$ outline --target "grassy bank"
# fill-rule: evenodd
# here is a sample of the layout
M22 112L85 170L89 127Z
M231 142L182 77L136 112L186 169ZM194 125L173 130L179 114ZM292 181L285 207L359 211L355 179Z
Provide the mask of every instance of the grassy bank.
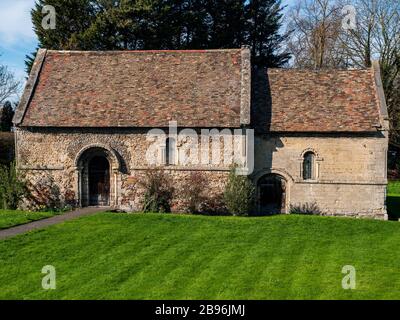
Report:
M50 212L32 212L13 210L0 210L0 230L19 225L42 219L53 216L56 213Z
M400 263L400 223L390 222L307 216L281 216L258 218L212 217L141 214L130 215L106 213L83 218L0 242L0 299L250 299L400 299L399 267ZM41 270L44 265L54 265L57 273L57 290L44 291L41 286L42 277ZM355 291L342 290L342 268L346 265L355 266L357 273L357 287Z

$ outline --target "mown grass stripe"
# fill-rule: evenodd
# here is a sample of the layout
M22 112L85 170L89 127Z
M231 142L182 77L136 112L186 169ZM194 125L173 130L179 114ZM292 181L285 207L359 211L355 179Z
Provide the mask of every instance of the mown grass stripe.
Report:
M212 217L142 214L116 214L106 213L81 218L0 242L0 299L209 299L400 299L398 268L400 264L400 251L398 245L400 238L400 223L390 222L306 216L282 216L258 218ZM357 270L357 291L346 291L341 288L341 266L353 263ZM41 287L41 267L52 263L57 269L57 291L44 291Z

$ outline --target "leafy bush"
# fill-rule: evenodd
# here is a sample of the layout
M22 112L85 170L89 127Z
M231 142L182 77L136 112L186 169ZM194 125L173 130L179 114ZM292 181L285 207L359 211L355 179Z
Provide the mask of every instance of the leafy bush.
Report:
M213 195L205 199L200 206L199 213L206 215L213 216L224 216L229 215L229 213L224 201L224 195L222 194L216 194L218 195Z
M15 162L13 162L9 165L0 165L0 208L5 209L17 209L19 203L22 197L27 194L27 189L24 181L18 174L16 170Z
M241 216L245 216L249 214L253 210L255 201L255 194L256 190L254 185L250 179L246 176L242 176L236 175L236 169L232 168L229 175L228 181L225 188L224 197L224 201L226 205L229 212L233 215Z
M192 172L188 177L183 185L180 193L184 201L185 209L188 213L200 213L202 204L206 201L207 197L205 196L204 192L207 188L208 183L206 177L200 172Z
M15 142L14 137L14 133L8 132L0 132L0 164L5 165L10 165L14 158L14 144Z
M174 190L169 181L165 173L161 170L155 169L146 171L144 178L139 181L139 183L145 190L143 208L142 207L143 212L166 213L171 212L171 201L173 196Z
M29 209L36 211L44 212L49 211L63 211L62 208L64 207L63 202L61 198L61 192L59 187L56 183L51 175L46 174L42 174L40 177L36 177L35 181L29 181L27 184L27 188L30 190L28 199L29 201Z
M313 203L306 203L298 205L291 205L291 209L290 210L291 214L310 215L322 215L324 214L322 210L318 207L318 206L315 202Z
M41 212L58 212L60 213L73 210L76 206L75 193L70 190L65 190L64 194L52 175L44 172L39 175L36 175L26 183L28 193L24 200L24 209Z
M12 122L13 117L15 112L14 111L13 105L10 101L6 101L2 107L0 107L0 131L3 132L10 132L13 125ZM2 85L4 84L3 82Z

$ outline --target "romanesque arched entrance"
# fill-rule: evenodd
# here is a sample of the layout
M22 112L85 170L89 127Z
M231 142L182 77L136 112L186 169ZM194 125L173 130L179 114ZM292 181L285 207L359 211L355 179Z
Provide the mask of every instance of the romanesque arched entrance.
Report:
M263 176L258 180L257 185L258 214L263 215L278 214L285 213L286 209L286 180L280 175L271 173Z
M108 206L110 203L110 164L105 156L94 156L88 163L88 178L89 200L89 206Z
M118 197L118 174L120 166L118 158L115 152L109 148L95 145L83 149L78 155L76 161L76 167L78 171L78 178L79 200L80 205L84 207L91 206L110 206L117 205Z

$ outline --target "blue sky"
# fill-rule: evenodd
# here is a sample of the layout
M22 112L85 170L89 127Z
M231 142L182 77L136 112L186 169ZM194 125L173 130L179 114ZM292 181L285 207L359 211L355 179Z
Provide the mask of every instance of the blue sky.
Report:
M30 11L36 0L0 0L0 51L1 55L0 60L3 64L7 65L15 74L18 78L23 79L26 75L24 69L24 65L25 55L33 51L37 44L36 36L33 31L30 16Z
M32 25L30 15L30 9L34 6L35 0L0 0L0 62L8 66L15 74L18 79L24 80L26 76L24 61L26 55L34 51L37 45L37 39L32 29ZM294 0L282 0L283 4L290 4Z

